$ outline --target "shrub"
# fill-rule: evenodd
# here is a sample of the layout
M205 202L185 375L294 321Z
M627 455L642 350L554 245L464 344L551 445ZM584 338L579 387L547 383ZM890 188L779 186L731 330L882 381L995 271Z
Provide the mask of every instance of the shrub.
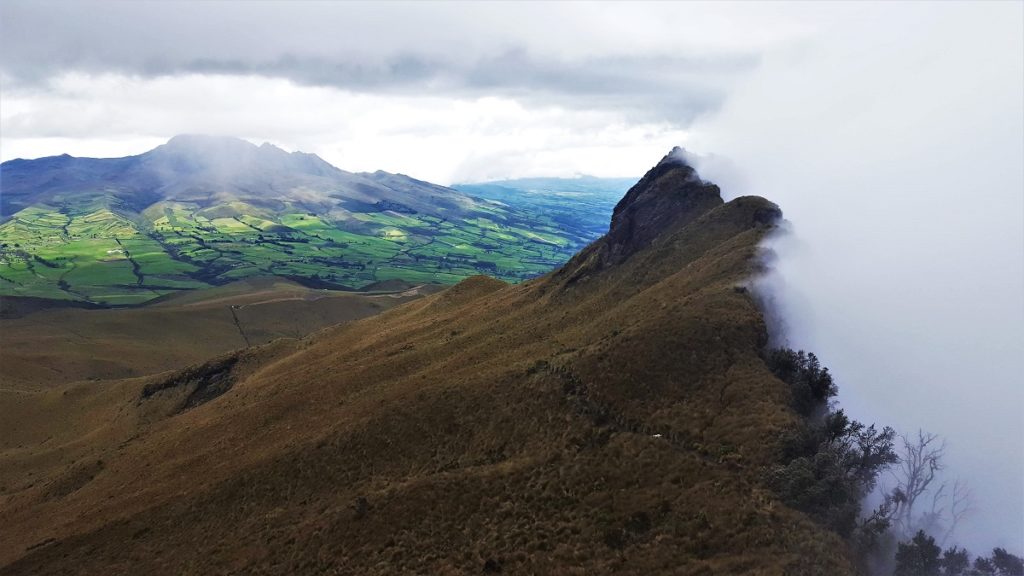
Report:
M933 537L926 535L923 531L919 531L909 543L900 543L896 555L896 567L893 576L938 576L943 563L940 557L941 549L935 542Z
M850 537L858 527L862 500L875 486L878 473L898 460L893 448L894 430L886 426L880 431L873 425L867 426L848 417L843 410L833 410L827 402L839 392L827 368L822 367L815 355L786 349L776 349L767 354L766 363L775 375L792 388L794 410L804 418L801 424L792 432L784 448L782 462L769 471L769 484L788 506L806 513L818 522L845 537ZM861 524L867 529L877 533L879 526ZM884 523L887 519L883 516L877 520Z
M765 360L767 365L775 376L790 386L792 393L793 408L803 416L808 417L826 407L828 400L836 395L838 390L827 368L822 367L817 357L812 353L807 353L786 348L780 348L769 351Z

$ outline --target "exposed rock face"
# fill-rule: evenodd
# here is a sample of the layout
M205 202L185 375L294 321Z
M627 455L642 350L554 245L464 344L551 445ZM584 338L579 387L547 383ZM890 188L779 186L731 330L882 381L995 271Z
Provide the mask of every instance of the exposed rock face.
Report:
M717 185L702 180L686 159L682 148L676 147L631 188L615 207L608 233L579 253L554 274L554 278L562 280L564 288L574 286L610 267L615 267L654 244L671 242L679 230L704 217L712 218L718 225L726 225L738 231L746 229L772 227L783 215L776 204L755 196L740 197L726 204ZM653 260L660 265L668 261L664 254Z
M614 209L610 229L607 235L608 252L605 261L618 262L648 244L669 226L684 223L723 203L718 186L701 181L694 169L686 161L681 148L676 147L630 189Z

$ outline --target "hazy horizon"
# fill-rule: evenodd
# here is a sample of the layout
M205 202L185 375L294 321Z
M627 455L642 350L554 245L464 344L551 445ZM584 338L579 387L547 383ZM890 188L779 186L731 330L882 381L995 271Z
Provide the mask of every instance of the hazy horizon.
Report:
M9 158L5 158L3 162L15 160L36 160L46 158L58 157L66 154L76 158L109 159L115 159L140 155L152 150L156 147L166 143L172 138L179 136L211 136L213 135L192 133L193 134L176 134L154 146L112 155L101 156L75 155L64 152L53 154L48 153L42 156ZM565 175L540 175L512 178L497 177L492 180L446 182L433 182L447 186L458 184L466 184L490 181L521 180L539 178L568 179L597 178L610 180L619 179L639 179L640 175L620 175L600 176L584 173L576 173ZM294 152L309 153L300 149L294 150L284 148L265 140L237 138L258 147L266 143L290 153ZM331 163L335 167L345 171L345 167ZM233 136L222 135L213 137L238 138ZM416 177L415 173L404 175Z

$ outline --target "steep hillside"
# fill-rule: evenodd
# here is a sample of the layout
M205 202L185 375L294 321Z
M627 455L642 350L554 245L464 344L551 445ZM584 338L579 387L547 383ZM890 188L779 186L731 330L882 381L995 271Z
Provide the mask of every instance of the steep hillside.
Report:
M356 174L340 170L312 154L286 152L269 144L258 146L239 139L180 135L142 155L111 159L76 158L68 156L4 162L0 169L0 294L73 300L109 305L137 304L174 292L225 284L242 278L273 275L301 280L311 285L355 288L396 279L414 283L437 282L451 284L480 272L515 282L548 272L598 235L564 227L543 211L474 198L458 191L401 175L382 172Z
M322 331L298 342L283 341L226 355L176 373L54 390L19 409L19 421L0 413L7 427L0 435L0 523L8 532L0 544L0 574L108 573L215 574L456 574L498 572L513 574L850 574L840 540L779 502L762 484L763 469L778 458L781 433L795 421L786 385L772 376L760 356L767 339L764 320L743 284L757 270L758 243L781 214L774 204L752 196L723 202L716 186L705 183L673 152L646 175L616 206L610 231L556 272L516 286L481 276L365 320Z

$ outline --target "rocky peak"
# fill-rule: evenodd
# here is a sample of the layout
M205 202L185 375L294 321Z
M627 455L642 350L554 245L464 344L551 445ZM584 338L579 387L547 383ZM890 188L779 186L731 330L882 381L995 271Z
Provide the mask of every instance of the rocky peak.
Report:
M693 167L689 165L681 148L676 147L627 192L614 209L610 229L606 237L608 249L607 258L614 262L621 260L652 242L666 228L692 219L723 203L718 186L701 180Z

